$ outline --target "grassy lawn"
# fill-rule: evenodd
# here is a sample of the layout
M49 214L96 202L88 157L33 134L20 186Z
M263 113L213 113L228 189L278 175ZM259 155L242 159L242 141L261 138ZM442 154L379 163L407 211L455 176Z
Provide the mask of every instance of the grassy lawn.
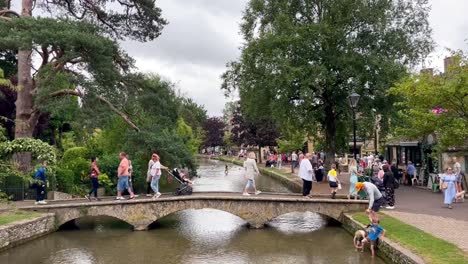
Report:
M380 225L386 230L386 237L421 256L427 263L444 263L457 264L468 263L468 255L463 252L460 248L444 240L437 238L414 227L389 216L381 214ZM353 219L365 225L369 223L368 217L363 213L353 214Z
M22 211L16 210L18 211L10 211L2 213L0 213L0 226L4 225L18 221L36 217L40 215L39 213L26 211Z

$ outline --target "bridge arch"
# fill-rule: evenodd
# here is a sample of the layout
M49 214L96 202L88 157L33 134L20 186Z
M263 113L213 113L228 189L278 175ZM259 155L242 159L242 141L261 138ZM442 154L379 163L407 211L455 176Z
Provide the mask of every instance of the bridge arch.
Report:
M127 229L134 229L134 226L130 223L119 218L107 215L100 215L94 216L88 215L82 217L76 218L64 223L59 226L58 227L59 230L64 229L75 229L84 227L87 228L91 226L92 227L93 226L92 222L81 223L80 220L85 219L83 218L95 219L100 218L100 220L105 219L102 221L106 222L110 221L114 222L118 222L122 229L125 225Z
M189 209L203 209L210 208L226 212L235 215L244 220L253 228L260 228L273 219L285 214L295 212L312 212L329 217L341 222L343 214L347 212L364 210L367 206L364 201L355 202L346 200L329 200L323 199L307 200L295 197L245 197L221 195L219 196L211 196L204 194L181 197L171 197L154 200L147 199L118 202L111 201L92 203L63 204L59 205L49 205L42 207L34 207L30 209L55 213L57 227L72 220L87 216L110 216L126 222L133 226L135 230L145 230L154 222L171 214Z

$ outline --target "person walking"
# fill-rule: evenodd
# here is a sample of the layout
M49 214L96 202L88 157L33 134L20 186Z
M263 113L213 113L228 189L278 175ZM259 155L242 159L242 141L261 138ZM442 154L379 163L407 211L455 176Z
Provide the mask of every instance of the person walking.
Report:
M412 186L413 182L413 178L415 177L416 169L411 161L408 161L407 172L407 178L406 176L407 185Z
M34 175L34 186L36 190L36 200L35 204L38 205L44 205L48 203L45 200L46 191L47 183L46 171L47 161L43 160L40 166L36 171Z
M356 184L356 189L358 193L361 190L365 191L369 200L369 205L367 210L366 208L366 213L368 214L370 219L378 219L378 215L377 214L380 209L381 206L385 204L385 200L382 194L374 184L369 182L359 182L357 183Z
M153 199L157 199L162 195L159 191L159 181L161 177L162 173L162 169L168 170L168 167L161 165L159 156L155 153L154 161L155 161L151 168L150 174L152 175L151 187L154 193Z
M249 152L247 155L247 159L244 161L243 166L245 170L245 174L244 176L247 180L243 193L244 196L250 196L249 191L248 193L249 188L252 188L256 196L262 192L256 189L255 180L255 176L259 175L259 171L256 162L256 156L254 152Z
M91 201L91 194L95 193L94 194L94 199L98 201L100 200L98 197L97 192L99 185L98 177L100 173L100 171L97 165L98 159L97 157L92 157L91 160L91 167L90 179L92 187L89 193L85 195L85 198Z
M398 168L396 160L393 160L391 164L391 170L396 181L400 182L400 177Z
M358 172L357 163L357 162L353 157L350 161L349 165L350 179L350 186L349 190L348 199L351 199L351 196L354 196L354 199L357 200L358 196L358 194L356 190L356 184L358 181L358 176L362 176L362 174Z
M128 159L128 155L127 157L129 164L129 187L132 191L134 194L134 198L140 197L138 196L140 195L135 194L135 191L133 186L134 182L133 173L133 168L132 161Z
M318 156L316 152L313 152L312 159L311 158L312 166L314 170L317 169L318 165Z
M282 169L282 165L283 155L280 153L278 153L277 158L277 167L278 169Z
M292 152L291 156L292 164L293 168L297 168L298 166L298 156L295 151L293 152Z
M340 183L338 178L338 174L336 170L336 165L334 164L331 165L331 169L328 173L328 179L330 188L331 196L332 199L335 199L337 190Z
M462 184L462 177L463 177L461 169L461 164L457 161L457 157L453 157L452 160L454 164L453 163L453 168L454 174L455 174L457 178L456 187L456 192L459 193L463 191Z
M152 158L150 159L148 163L148 167L146 181L147 182L146 195L147 197L151 197L153 196L151 193L152 188L151 185L152 180L151 169L155 162L156 162L157 154L152 154Z
M446 173L440 177L440 185L439 185L441 189L444 193L444 204L447 205L447 208L452 209L452 204L456 197L456 188L457 176L453 173L453 169L451 168L447 168Z
M305 159L303 154L299 155L299 159L301 159L299 171L299 175L298 175L303 181L303 197L306 198L310 198L310 194L312 189L312 180L313 170L312 166L310 162L310 157L311 157L310 153L306 153Z
M119 153L120 163L118 169L118 180L117 189L118 193L116 199L117 200L125 200L125 199L122 195L123 191L126 190L128 191L130 195L130 199L134 199L134 194L132 190L129 185L129 167L130 165L127 156L124 152L120 152L122 153Z
M388 165L384 165L383 168L384 173L383 180L383 185L385 189L386 197L385 196L388 205L385 209L394 209L395 201L394 189L395 187L395 178L393 172L390 170Z

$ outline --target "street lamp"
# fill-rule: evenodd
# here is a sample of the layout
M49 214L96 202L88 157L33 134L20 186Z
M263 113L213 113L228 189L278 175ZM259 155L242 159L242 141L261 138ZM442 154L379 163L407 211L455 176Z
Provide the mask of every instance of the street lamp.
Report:
M353 149L354 159L358 158L357 157L356 135L356 116L355 111L360 98L360 95L353 91L349 97L348 96L350 106L352 110L353 114L353 142L354 144Z

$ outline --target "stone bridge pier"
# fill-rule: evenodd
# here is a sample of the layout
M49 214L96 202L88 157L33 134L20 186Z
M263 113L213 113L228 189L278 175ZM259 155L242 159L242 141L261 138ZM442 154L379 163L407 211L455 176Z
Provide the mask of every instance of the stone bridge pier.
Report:
M155 221L171 214L188 209L203 209L207 208L221 210L237 216L246 221L251 228L260 228L273 219L281 215L293 212L315 212L342 222L344 212L363 211L367 208L367 201L316 199L306 199L296 196L277 197L273 196L259 196L245 197L237 195L227 196L215 196L201 193L190 196L185 196L162 198L157 200L143 199L124 201L114 201L56 204L29 207L24 209L46 212L55 214L57 228L66 223L85 216L111 216L126 222L133 226L135 230L145 230Z

